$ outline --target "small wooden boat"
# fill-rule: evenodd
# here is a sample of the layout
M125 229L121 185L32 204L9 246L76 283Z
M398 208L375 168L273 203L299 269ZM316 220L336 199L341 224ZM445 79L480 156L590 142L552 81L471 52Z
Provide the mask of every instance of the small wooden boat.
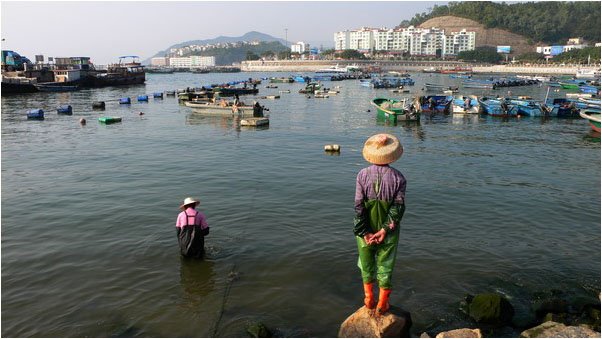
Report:
M420 108L421 112L426 113L445 113L449 111L449 106L453 97L452 96L438 95L432 95L430 96L422 96L416 99L420 102Z
M252 117L250 118L245 118L240 120L241 127L242 126L250 126L254 127L263 126L269 125L269 118L263 117Z
M284 77L276 78L278 77L274 77L270 78L270 83L290 83L294 82L294 79L291 77Z
M585 112L581 112L580 115L582 118L587 119L590 125L593 130L599 133L601 132L601 116L600 111L587 111Z
M516 108L503 98L490 98L484 97L478 100L479 104L483 113L494 116L507 117L513 116L515 117L519 114ZM504 103L504 105L501 104Z
M107 124L115 123L123 121L121 117L99 117L99 122Z
M237 107L233 106L223 106L218 104L210 103L199 103L187 101L188 102L184 102L185 106L193 108L195 113L201 113L207 115L230 116L253 117L253 106L241 106Z
M392 122L403 121L418 121L420 117L420 114L415 108L412 104L407 102L407 99L400 100L385 98L376 98L372 100L371 104L377 108L377 118L387 120Z

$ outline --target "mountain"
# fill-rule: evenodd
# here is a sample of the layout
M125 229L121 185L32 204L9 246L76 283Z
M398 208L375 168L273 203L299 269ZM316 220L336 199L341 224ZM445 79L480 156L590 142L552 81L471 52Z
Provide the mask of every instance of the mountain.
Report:
M205 45L221 43L230 43L242 41L252 41L275 42L280 42L284 46L286 46L286 40L270 36L270 35L254 31L251 31L239 37L234 37L220 36L216 38L203 40L192 40L179 43L173 45L162 51L157 52L156 54L151 57L147 59L142 61L143 64L150 64L150 59L154 57L159 57L164 56L168 53L170 49L174 48L178 48L190 45Z

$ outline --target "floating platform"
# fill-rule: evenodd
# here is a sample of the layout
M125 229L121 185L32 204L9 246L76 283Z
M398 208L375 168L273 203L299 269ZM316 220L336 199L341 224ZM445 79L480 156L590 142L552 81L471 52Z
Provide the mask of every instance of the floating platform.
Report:
M255 126L253 127L260 126L264 126L269 125L269 118L263 117L254 117L252 118L245 118L240 121L241 126Z
M123 121L121 117L100 117L98 118L99 122L107 124L116 123Z
M267 95L269 96L265 96L259 97L262 99L280 99L280 96L278 95Z

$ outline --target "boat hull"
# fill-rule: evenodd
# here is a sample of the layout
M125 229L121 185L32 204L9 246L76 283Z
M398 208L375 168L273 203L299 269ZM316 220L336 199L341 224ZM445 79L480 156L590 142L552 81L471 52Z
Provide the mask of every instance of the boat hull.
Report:
M587 119L592 129L593 130L599 133L601 132L601 116L599 113L597 114L594 113L588 114L590 112L583 112L579 114L582 118Z
M416 112L408 112L405 108L401 107L393 107L396 105L401 104L401 102L397 100L391 99L381 98L377 98L372 101L372 105L376 107L377 111L377 120L384 120L395 123L399 121L419 121L420 118L420 114ZM390 107L385 107L388 105Z

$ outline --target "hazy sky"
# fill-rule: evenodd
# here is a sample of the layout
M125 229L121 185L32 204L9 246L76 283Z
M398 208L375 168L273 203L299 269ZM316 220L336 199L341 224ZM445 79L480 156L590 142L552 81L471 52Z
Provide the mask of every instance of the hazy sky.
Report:
M120 55L139 55L143 60L176 43L198 39L209 39L221 36L241 36L250 31L256 31L291 41L305 41L314 45L322 43L327 47L334 47L333 32L358 28L362 26L391 28L436 4L446 4L446 1L283 1L190 1L178 2L156 1L134 1L130 2L110 1L59 1L1 1L1 25L2 49L13 50L33 60L35 54L58 57L63 56L90 56L94 63L103 64L115 62Z

